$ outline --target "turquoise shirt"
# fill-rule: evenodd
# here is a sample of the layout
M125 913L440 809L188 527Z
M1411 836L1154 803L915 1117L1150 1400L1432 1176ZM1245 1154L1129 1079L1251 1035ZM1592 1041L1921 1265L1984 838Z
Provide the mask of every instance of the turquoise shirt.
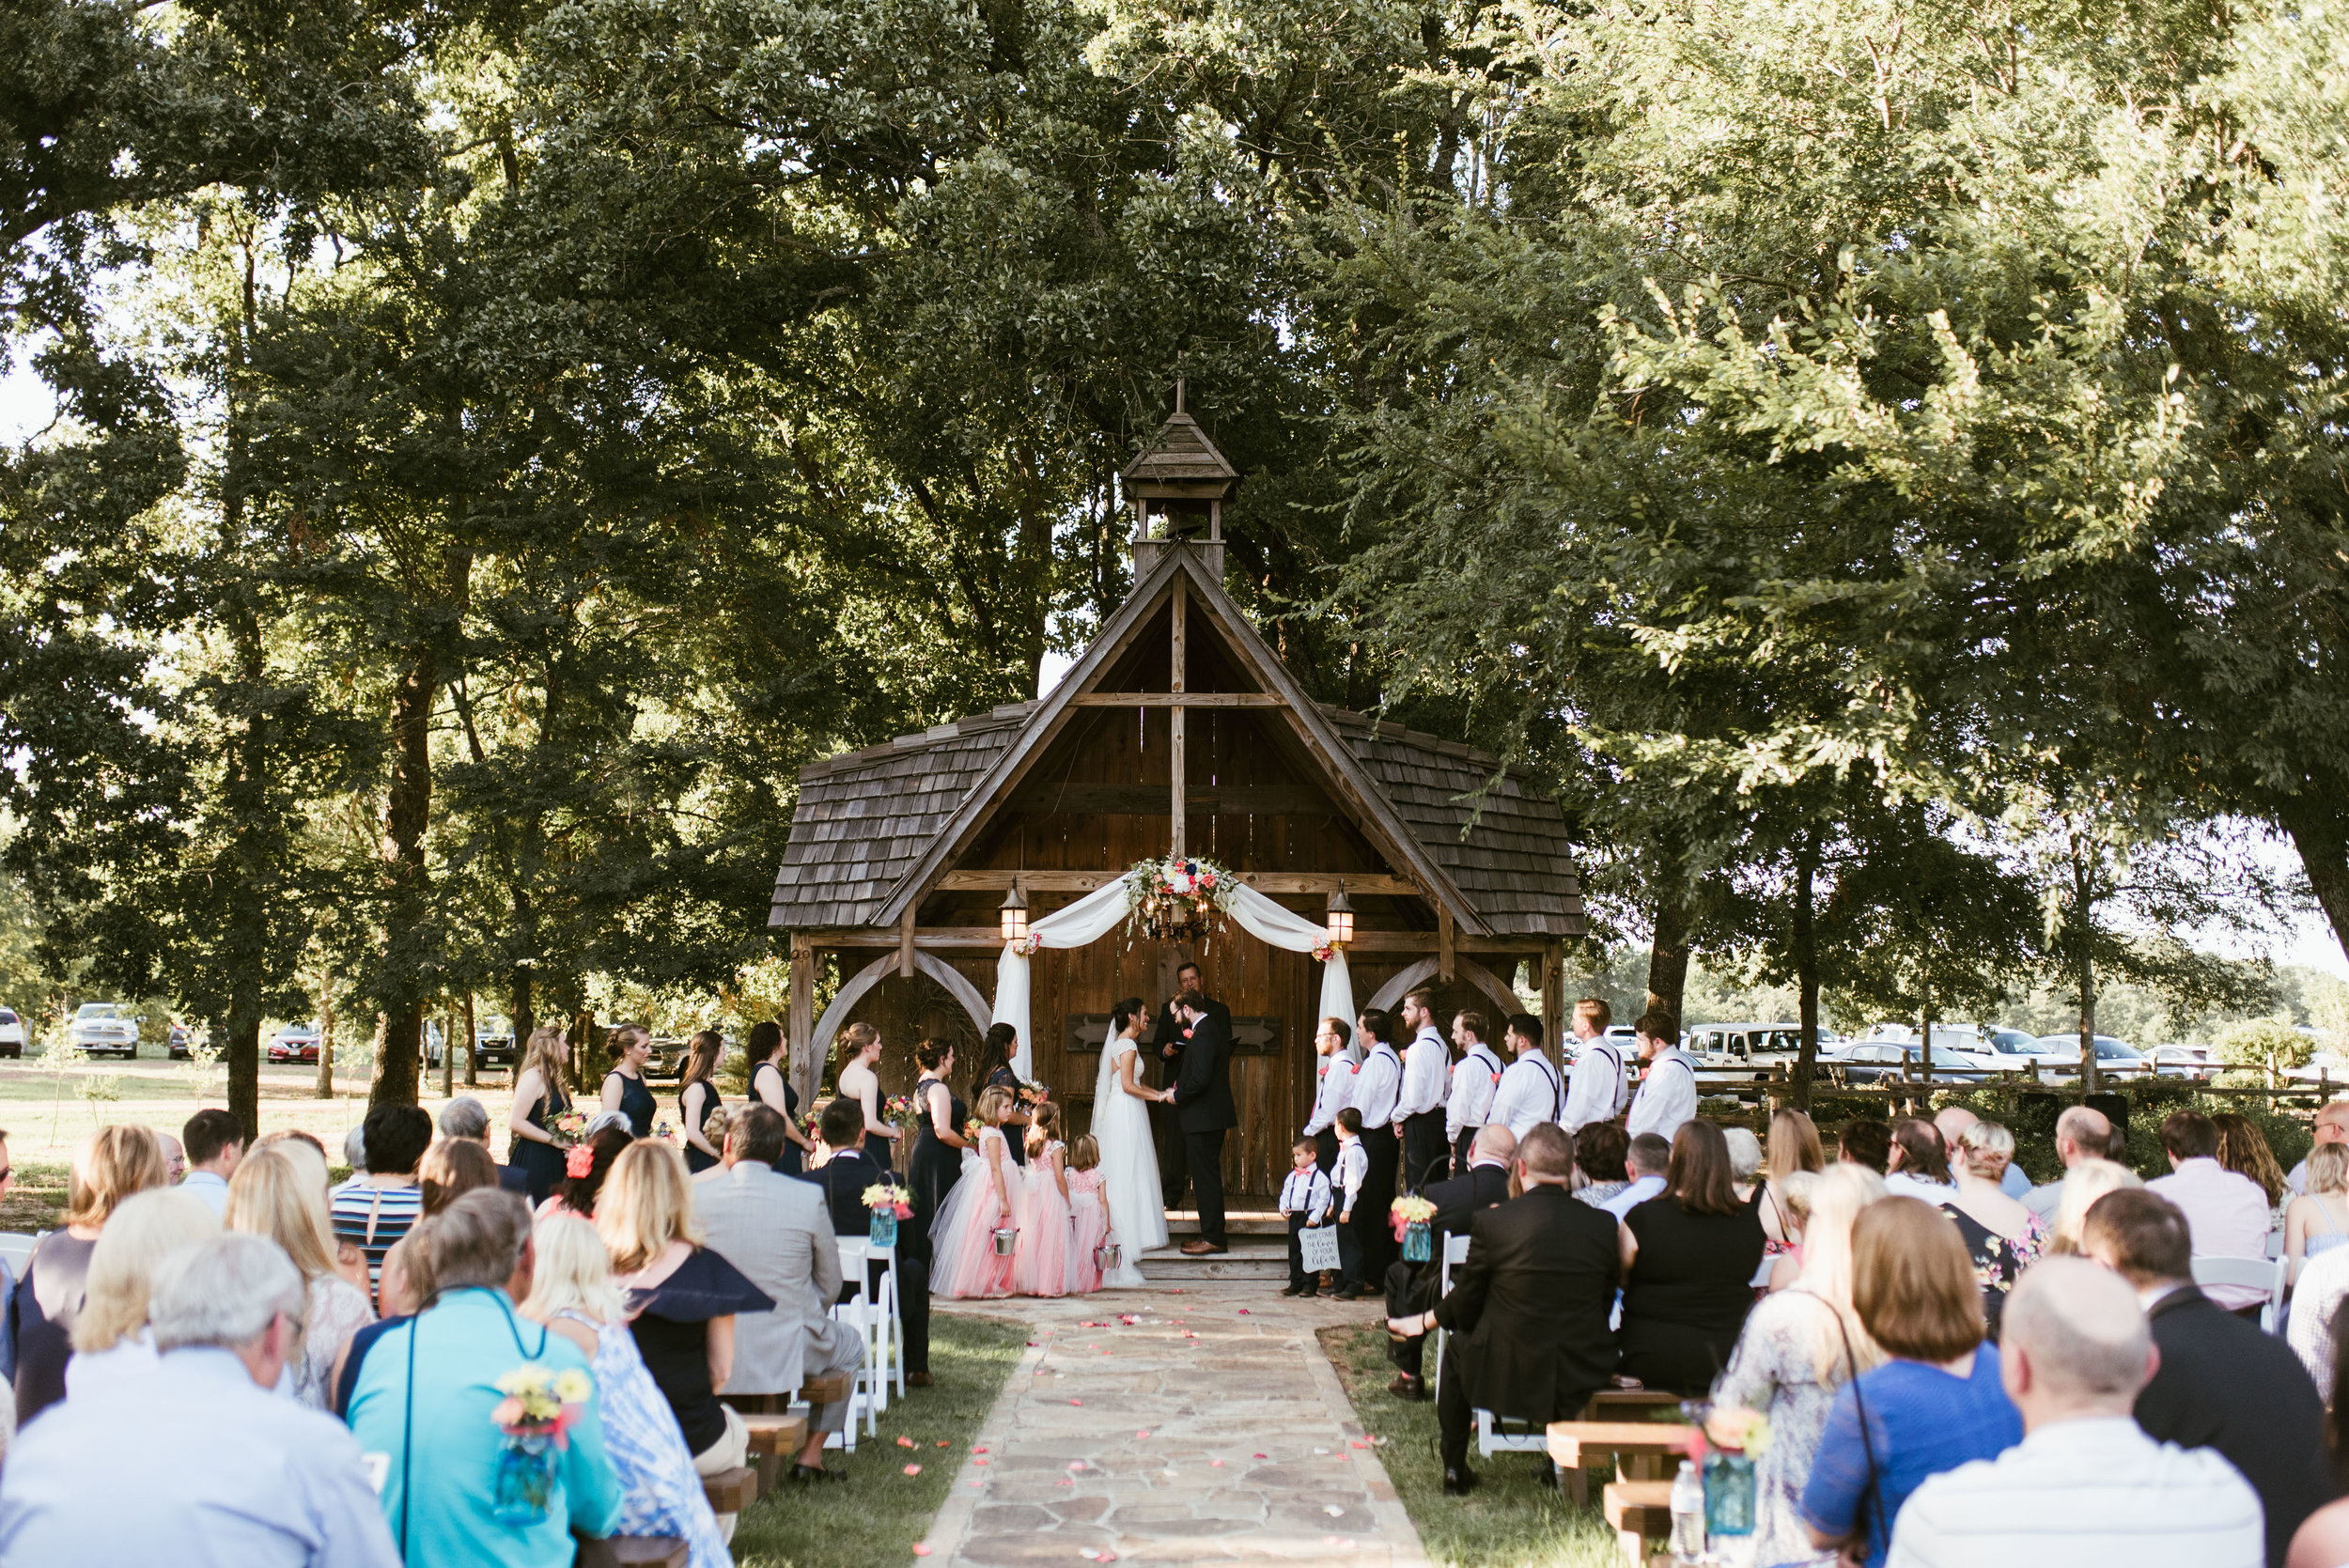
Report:
M491 1513L496 1468L506 1440L491 1417L502 1396L495 1380L526 1364L589 1372L589 1361L570 1342L519 1315L503 1291L475 1288L448 1292L428 1312L386 1330L369 1348L350 1402L348 1420L363 1452L388 1459L381 1498L385 1518L408 1562L443 1568L476 1564L511 1568L569 1568L574 1557L573 1528L586 1535L607 1536L616 1525L623 1498L603 1445L599 1399L592 1397L557 1461L555 1488L545 1518L529 1526L500 1523ZM411 1399L412 1334L414 1374Z

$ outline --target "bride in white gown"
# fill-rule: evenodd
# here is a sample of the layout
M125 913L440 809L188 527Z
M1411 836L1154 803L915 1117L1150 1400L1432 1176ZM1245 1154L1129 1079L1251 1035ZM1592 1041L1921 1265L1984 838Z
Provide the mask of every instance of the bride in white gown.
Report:
M1128 999L1113 1011L1111 1034L1101 1054L1093 1104L1092 1132L1097 1143L1112 1236L1121 1246L1118 1267L1103 1272L1103 1288L1138 1287L1146 1283L1137 1265L1141 1252L1166 1246L1169 1238L1158 1163L1146 1104L1172 1100L1172 1093L1155 1090L1139 1081L1139 1039L1149 1016L1138 999Z

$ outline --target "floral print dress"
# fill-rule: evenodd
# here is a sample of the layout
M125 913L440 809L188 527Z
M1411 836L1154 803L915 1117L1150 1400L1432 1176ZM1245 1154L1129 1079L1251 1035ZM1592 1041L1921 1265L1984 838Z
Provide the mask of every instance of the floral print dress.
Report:
M1711 1392L1714 1405L1741 1406L1762 1412L1768 1421L1768 1437L1755 1462L1756 1528L1751 1536L1717 1538L1713 1544L1729 1568L1775 1568L1782 1564L1833 1565L1836 1556L1813 1547L1798 1504L1839 1388L1849 1376L1848 1361L1831 1360L1827 1377L1821 1376L1819 1346L1843 1343L1831 1310L1822 1298L1797 1286L1766 1296L1748 1317L1728 1363Z

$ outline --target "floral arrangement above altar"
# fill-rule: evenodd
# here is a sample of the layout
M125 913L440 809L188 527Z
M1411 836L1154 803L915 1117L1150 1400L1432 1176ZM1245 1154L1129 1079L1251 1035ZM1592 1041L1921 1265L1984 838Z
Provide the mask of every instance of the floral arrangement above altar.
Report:
M1178 940L1204 935L1211 918L1229 910L1234 882L1229 873L1209 861L1168 859L1138 862L1123 877L1127 920L1140 934L1159 940Z

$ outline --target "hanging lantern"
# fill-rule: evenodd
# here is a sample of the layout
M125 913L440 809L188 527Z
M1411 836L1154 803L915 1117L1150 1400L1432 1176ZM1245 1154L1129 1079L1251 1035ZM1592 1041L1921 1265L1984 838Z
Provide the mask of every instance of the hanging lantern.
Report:
M1354 936L1354 911L1341 882L1337 891L1331 893L1327 900L1327 917L1326 939L1330 947L1339 947L1350 942Z
M1016 881L999 908L1001 936L1005 944L1024 940L1027 934L1027 903Z

